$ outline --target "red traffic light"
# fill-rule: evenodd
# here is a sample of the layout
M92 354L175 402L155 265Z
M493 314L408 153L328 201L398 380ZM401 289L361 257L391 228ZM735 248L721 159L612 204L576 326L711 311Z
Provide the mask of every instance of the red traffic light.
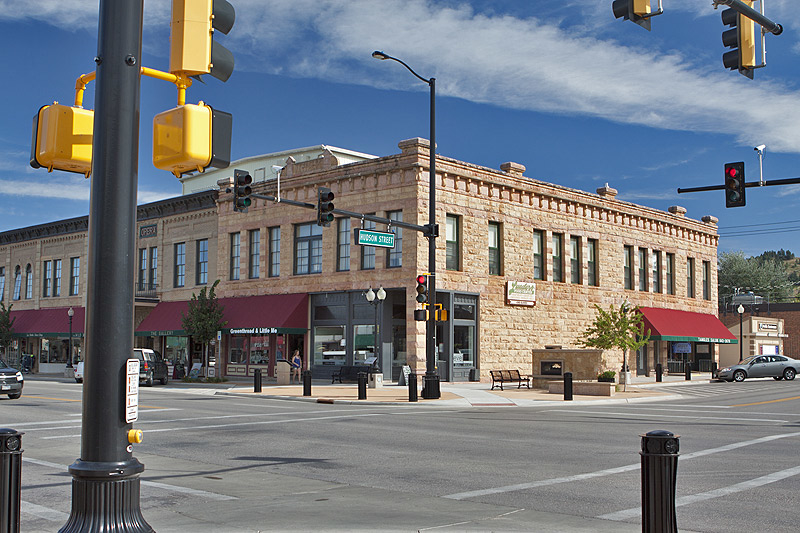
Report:
M427 280L425 275L418 275L416 279L416 282L419 284L425 284Z
M738 169L734 167L728 167L727 169L726 167L726 172L731 178L735 178L738 177L739 173Z

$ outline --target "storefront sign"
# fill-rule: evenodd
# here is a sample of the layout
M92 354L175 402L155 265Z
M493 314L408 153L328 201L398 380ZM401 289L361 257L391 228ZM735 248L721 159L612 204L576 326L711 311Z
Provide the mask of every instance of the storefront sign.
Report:
M260 335L268 334L277 333L279 328L240 328L236 329L230 329L229 332L231 334Z
M687 342L674 342L672 345L673 349L673 353L692 353L691 343Z
M157 224L152 224L154 225L149 225L140 227L139 232L139 239L144 238L153 237L157 236Z
M529 282L507 281L506 286L506 303L510 305L536 306L536 284Z
M389 248L394 248L395 244L395 234L387 232L380 232L372 230L354 229L356 244L361 245Z
M138 420L138 397L139 379L140 361L137 359L127 359L126 386L126 393L125 420L127 424Z
M759 322L758 327L759 331L778 331L778 324L770 323L763 323Z

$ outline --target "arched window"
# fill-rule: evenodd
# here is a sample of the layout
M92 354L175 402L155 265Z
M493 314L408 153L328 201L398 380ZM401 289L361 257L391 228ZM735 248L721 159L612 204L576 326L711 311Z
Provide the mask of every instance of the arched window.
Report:
M33 296L33 275L32 268L31 264L27 264L26 269L26 280L25 278L26 285L26 289L25 298L30 300Z
M14 287L13 300L20 300L21 282L21 270L19 265L15 266L14 279Z

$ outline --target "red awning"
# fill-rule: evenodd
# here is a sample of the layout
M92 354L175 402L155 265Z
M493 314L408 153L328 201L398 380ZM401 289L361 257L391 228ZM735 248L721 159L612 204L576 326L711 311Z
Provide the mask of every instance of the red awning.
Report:
M69 307L50 308L27 310L10 310L10 318L14 320L12 328L14 337L68 337L70 330L70 322L68 313ZM72 318L72 336L77 337L84 337L85 309L81 307L72 307L74 314Z
M715 315L684 311L680 310L644 307L638 309L644 317L645 330L650 329L652 340L660 340L684 342L737 343L737 339L722 323Z
M308 294L282 294L280 295L266 295L236 298L220 298L219 303L223 306L226 325L222 332L227 333L255 334L276 333L305 333L308 327ZM136 336L182 336L186 334L182 325L182 316L188 312L188 301L160 302L136 329Z

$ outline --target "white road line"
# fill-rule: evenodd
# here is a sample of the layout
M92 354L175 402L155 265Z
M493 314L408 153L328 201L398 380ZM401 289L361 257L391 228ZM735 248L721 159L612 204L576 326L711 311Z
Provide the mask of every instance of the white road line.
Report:
M30 458L26 457L23 457L22 461L30 463L51 468L61 469L65 469L68 467L61 464L40 460Z
M158 482L148 481L142 480L140 485L145 486L152 487L174 492L182 493L219 501L235 500L239 498L231 496L220 494L197 489L193 489L185 487L166 484Z
M626 411L625 415L637 416L644 418L651 418L655 417L666 418L701 420L748 422L761 422L784 423L790 422L789 420L783 419L750 418L738 417L703 416L693 415L678 415L639 413L627 413ZM577 410L571 409L557 409L555 410L546 410L541 412L557 412L562 413L567 412L583 414L606 415L612 415L619 416L619 413L608 413L600 411Z
M748 490L779 481L800 474L800 466L780 471L757 478L706 492L677 498L675 503L676 507L692 504ZM641 507L600 515L597 518L615 521L622 521L634 518L641 515Z
M476 497L523 490L599 477L641 469L640 463L629 465L576 475L505 486L457 493L443 496L445 498L460 500ZM681 455L680 460L686 460L740 448L764 443L785 438L800 437L800 432L781 434L767 436L756 439L731 444Z
M24 501L20 501L20 509L21 513L32 515L38 518L54 522L59 522L64 523L69 519L69 515L66 513L28 502Z

